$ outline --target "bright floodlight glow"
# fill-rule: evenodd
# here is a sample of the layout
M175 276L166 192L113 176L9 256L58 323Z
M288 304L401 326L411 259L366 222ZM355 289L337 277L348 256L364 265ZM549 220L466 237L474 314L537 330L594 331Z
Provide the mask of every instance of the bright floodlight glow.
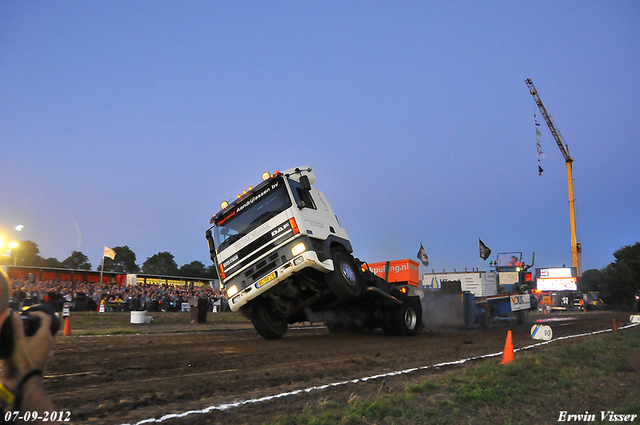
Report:
M14 241L12 242L10 242L8 246L10 249L14 249L18 247L19 245L19 243Z

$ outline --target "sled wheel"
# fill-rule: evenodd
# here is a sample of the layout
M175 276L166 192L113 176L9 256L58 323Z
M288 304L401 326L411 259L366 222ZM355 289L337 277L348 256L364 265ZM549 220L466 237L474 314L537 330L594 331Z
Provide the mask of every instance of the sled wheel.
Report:
M491 328L492 326L492 319L491 315L492 314L487 311L485 311L481 314L480 323L483 328Z
M521 310L517 312L517 324L522 324L526 323L528 316L528 310Z

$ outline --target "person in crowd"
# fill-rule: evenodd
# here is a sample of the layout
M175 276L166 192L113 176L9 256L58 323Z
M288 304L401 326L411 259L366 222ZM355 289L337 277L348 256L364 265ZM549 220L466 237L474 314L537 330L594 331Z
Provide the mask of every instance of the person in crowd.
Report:
M11 300L12 304L17 304L20 308L38 303L46 300L54 306L60 312L64 303L68 301L73 311L96 311L100 303L104 300L107 311L111 310L120 311L142 310L155 311L181 311L181 304L191 298L206 298L208 311L212 310L214 304L218 306L218 311L228 311L228 304L225 294L219 290L208 287L192 287L188 285L176 286L171 285L143 284L128 286L116 283L96 282L60 281L47 280L30 283L21 279L15 279L13 283L14 289Z

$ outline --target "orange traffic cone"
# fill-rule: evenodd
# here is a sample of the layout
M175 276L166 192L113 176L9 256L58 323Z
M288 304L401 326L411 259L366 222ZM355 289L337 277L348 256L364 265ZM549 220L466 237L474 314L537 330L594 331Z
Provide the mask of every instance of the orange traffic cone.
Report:
M503 353L503 357L501 365L502 364L506 364L514 360L514 352L512 340L512 335L511 330L509 330L507 336Z
M69 336L71 335L71 331L70 324L69 316L68 315L65 319L65 324L64 329L63 336Z
M613 320L613 333L618 334L618 330L615 318Z

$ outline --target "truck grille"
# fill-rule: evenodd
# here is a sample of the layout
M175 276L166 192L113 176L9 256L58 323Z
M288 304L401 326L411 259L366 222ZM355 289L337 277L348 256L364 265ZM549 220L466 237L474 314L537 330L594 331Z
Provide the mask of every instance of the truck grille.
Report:
M225 268L225 272L227 276L231 276L237 271L241 269L244 265L249 263L260 257L273 248L278 246L293 236L294 236L293 231L290 229L275 237L270 234L272 233L267 233L245 247L239 250L237 254L239 258L239 261L237 261L228 268ZM243 273L247 277L253 274L247 270ZM263 268L255 265L250 268L255 270ZM288 226L289 222L285 222L280 226ZM267 263L274 261L267 259Z
M260 261L252 266L248 268L244 272L244 276L251 280L255 280L261 277L267 272L274 269L278 264L278 252L274 252L267 258Z

